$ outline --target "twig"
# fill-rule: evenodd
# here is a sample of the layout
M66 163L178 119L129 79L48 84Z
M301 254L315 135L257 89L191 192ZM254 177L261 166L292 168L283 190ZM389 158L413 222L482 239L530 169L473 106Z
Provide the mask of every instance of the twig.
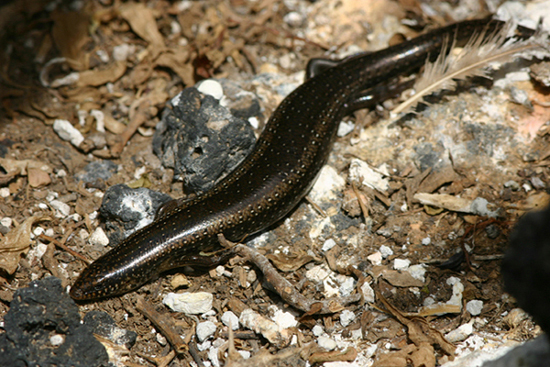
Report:
M136 309L140 312L152 322L155 326L168 340L174 349L178 354L188 351L188 347L185 343L181 338L179 333L173 328L173 321L164 315L159 313L145 301L142 297L138 297L136 304Z
M77 258L81 260L87 264L91 264L91 261L82 255L71 249L65 245L55 239L44 234L41 234L37 237L40 239L51 242L52 243L56 246L66 251Z
M237 254L248 259L258 267L264 275L266 280L281 297L286 302L290 305L309 314L315 313L318 314L331 314L341 311L347 305L359 301L361 297L360 293L344 297L333 298L326 300L320 301L308 299L304 296L287 280L280 275L267 258L253 249L241 244L236 244L229 241L222 234L218 234L218 238L222 246L226 248L230 248Z

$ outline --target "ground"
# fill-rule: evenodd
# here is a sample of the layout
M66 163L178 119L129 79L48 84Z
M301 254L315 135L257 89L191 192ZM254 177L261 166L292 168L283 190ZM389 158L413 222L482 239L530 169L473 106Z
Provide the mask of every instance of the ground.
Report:
M286 365L342 360L364 365L390 365L445 363L455 351L458 355L505 342L529 340L541 332L529 318L509 318L516 306L512 297L504 293L499 267L512 226L525 211L545 206L549 172L547 157L550 90L536 81L529 63L516 63L490 81L474 79L400 119L389 113L405 96L399 96L370 111L360 111L345 120L352 130L338 138L321 181L335 184L327 188L320 184L284 221L253 241L306 297L320 300L343 291L349 279L369 284L375 294L328 315L308 315L285 304L278 295L262 287L262 274L248 263L229 262L222 277L214 271L186 277L189 284L176 291L213 293L212 320L218 325L213 344L228 337L219 317L228 309L239 315L241 303L263 315L273 314L272 304L293 314L300 322L295 330L302 347L293 349L239 328L234 345L238 350L251 352L257 363L274 363L259 350L286 353ZM259 95L262 111L257 134L283 97L302 80L304 67L311 57L342 57L362 50L373 51L450 22L487 14L495 9L480 4L401 1L242 1L230 1L121 3L117 2L61 3L53 11L47 2L12 2L3 12L0 132L1 242L18 248L2 249L0 319L7 314L15 291L50 274L60 278L64 287L70 286L86 265L75 253L94 260L109 247L91 243L88 237L106 222L97 215L105 189L119 183L145 186L176 198L184 196L181 183L172 180L173 172L162 167L151 149L152 134L167 102L183 89L204 78L226 78ZM125 360L129 365L187 365L194 358L187 349L175 356L170 345L140 305L143 300L189 337L200 318L170 311L161 301L168 292L174 292L178 272L172 272L130 294L102 301L79 304L81 314L100 309L112 316L119 327L137 332L138 338ZM108 159L118 166L110 177L85 184L77 179L88 163ZM85 141L71 144L53 130L54 120L68 120L84 135ZM457 350L439 337L469 323L474 327ZM381 173L382 186L374 190L368 178L354 176L354 166L364 164ZM321 336L337 341L333 355L307 345ZM452 308L444 312L423 312L421 321L414 317L428 302ZM480 314L472 316L465 306L471 300L483 301ZM422 275L411 277L406 265L400 269L394 260L408 260ZM201 343L194 359L208 361L208 344ZM80 79L67 85L56 83L70 73L80 73ZM435 194L438 205L423 203L417 193ZM463 285L457 302L446 303L453 297L453 282ZM106 130L101 131L92 110L102 111ZM473 210L470 203L484 198L488 210ZM467 254L445 268L439 267L457 253ZM355 318L349 324L341 320L344 310L353 312ZM516 103L518 90L530 103ZM457 210L457 201L468 204L466 210ZM347 271L350 265L359 270L359 274ZM327 334L316 334L316 324ZM170 356L165 363L155 358ZM51 61L64 56L65 62Z

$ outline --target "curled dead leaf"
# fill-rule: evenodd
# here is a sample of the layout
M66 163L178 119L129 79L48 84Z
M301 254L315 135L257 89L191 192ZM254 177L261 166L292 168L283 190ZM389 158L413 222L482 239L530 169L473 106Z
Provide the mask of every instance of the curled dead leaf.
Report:
M288 255L282 253L265 255L279 270L285 272L290 272L298 270L301 267L314 259L314 258L301 250L297 251Z
M34 160L18 160L6 158L0 158L0 166L6 173L0 173L0 184L6 184L18 176L22 176L29 175L29 184L33 187L37 187L49 184L51 182L49 174L53 172L52 168L48 165L40 161Z
M103 69L97 69L87 70L80 73L77 81L76 82L76 86L81 87L94 86L98 86L103 85L109 82L114 82L124 75L126 71L126 62L122 61L117 61Z
M35 215L25 220L21 225L11 230L7 235L4 242L0 243L0 268L5 270L9 274L13 274L17 268L22 254L26 254L30 248L32 227L35 223L40 221L51 220L50 217L42 215Z
M353 347L349 347L343 351L339 350L327 352L315 352L309 356L308 361L313 364L316 363L332 362L339 361L353 362L356 358L358 354L357 350Z
M164 42L164 38L158 29L153 10L149 8L145 5L140 3L132 3L130 2L120 6L119 11L121 17L125 19L136 34L150 44L152 56L155 57L165 47Z

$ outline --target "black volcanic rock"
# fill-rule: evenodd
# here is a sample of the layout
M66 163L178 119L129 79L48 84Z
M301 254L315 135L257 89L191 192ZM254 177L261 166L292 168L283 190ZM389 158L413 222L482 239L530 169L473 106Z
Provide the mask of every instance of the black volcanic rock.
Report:
M4 319L4 325L5 333L0 334L0 366L18 367L22 366L73 366L77 367L108 366L108 355L102 344L95 338L91 327L81 322L78 307L62 288L60 280L54 277L48 277L44 279L31 282L27 288L18 289L15 293L8 312Z
M506 291L516 298L518 305L532 316L545 332L550 333L550 210L550 206L541 211L528 213L520 219L511 234L508 248L502 263L502 273Z

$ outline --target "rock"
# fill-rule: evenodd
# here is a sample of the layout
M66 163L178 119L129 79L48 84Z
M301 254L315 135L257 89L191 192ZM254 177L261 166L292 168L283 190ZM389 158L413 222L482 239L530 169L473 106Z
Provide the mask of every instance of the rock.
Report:
M550 315L548 311L550 307L550 291L549 287L550 281L550 206L541 211L531 212L522 217L515 227L510 236L509 245L502 263L502 274L506 291L515 297L519 306L533 316L534 321L539 324L544 331L550 332Z
M85 314L84 323L92 328L93 333L103 337L118 345L123 346L129 349L136 343L137 337L137 333L133 331L124 329L117 326L113 318L103 311L93 310Z
M479 300L472 300L466 303L466 310L473 316L477 316L481 314L483 307L483 301Z
M221 105L219 100L192 87L185 89L170 101L169 107L165 109L161 122L157 125L153 140L153 149L155 153L161 160L164 166L174 168L174 177L183 181L185 192L204 192L211 188L216 182L234 169L251 151L255 142L254 132L248 122L240 118L233 116L229 110ZM210 90L211 82L203 82L200 88Z
M196 334L199 341L202 342L211 336L216 332L217 328L216 324L210 321L206 321L198 324L196 328Z
M331 338L325 335L321 335L317 340L319 347L326 349L328 351L334 350L335 349L337 345L335 341Z
M223 324L229 327L233 330L235 330L239 329L239 320L237 316L231 311L227 311L222 315L221 320Z
M143 227L152 222L159 207L173 199L170 196L144 188L131 189L127 185L119 184L109 187L106 191L99 212L106 219L110 220L106 225L106 229L111 243L117 243L135 231Z
M165 305L178 312L182 312L186 314L202 314L212 310L213 296L211 293L203 292L196 292L194 293L169 293L164 297L163 302Z
M451 331L445 335L445 339L450 342L453 343L465 340L466 339L473 333L473 327L472 323L468 323L462 325L456 329L455 329Z
M347 327L349 325L355 320L356 315L351 311L347 310L343 310L340 315L340 323L343 327Z
M5 333L0 334L0 366L80 366L85 367L106 365L109 358L104 347L93 335L92 327L85 323L81 323L78 307L62 288L60 280L54 277L48 277L44 279L31 282L27 288L21 288L16 291L9 311L4 318L4 325ZM54 336L55 345L51 343Z
M73 146L78 147L84 140L84 138L80 131L73 126L69 121L61 119L55 119L53 126L54 131L59 135L59 137L66 141L70 141Z
M92 162L85 166L83 170L79 172L74 176L77 181L83 181L89 183L93 183L100 179L105 181L109 179L112 175L112 174L117 172L118 166L114 162L107 160L100 161L96 161Z
M485 362L481 367L540 367L549 365L550 357L550 342L546 334L543 334L535 339L527 342L519 346L514 348L502 357L496 360Z
M394 263L393 268L396 270L407 270L410 265L410 260L406 259L402 259L396 258L395 260L394 258Z

